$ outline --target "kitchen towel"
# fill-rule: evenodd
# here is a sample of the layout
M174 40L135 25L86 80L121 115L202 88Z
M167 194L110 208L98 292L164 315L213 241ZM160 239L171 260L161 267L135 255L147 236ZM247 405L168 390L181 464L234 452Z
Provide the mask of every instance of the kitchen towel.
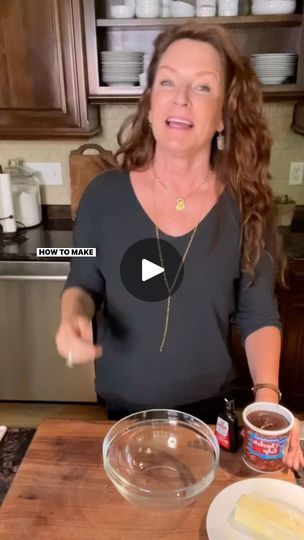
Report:
M15 475L19 466L36 431L34 428L9 428L0 444L0 505L1 505Z
M16 224L14 216L14 211L12 194L10 178L10 174L6 174L2 173L4 174L0 174L0 223L3 229L3 233L12 233L16 232Z

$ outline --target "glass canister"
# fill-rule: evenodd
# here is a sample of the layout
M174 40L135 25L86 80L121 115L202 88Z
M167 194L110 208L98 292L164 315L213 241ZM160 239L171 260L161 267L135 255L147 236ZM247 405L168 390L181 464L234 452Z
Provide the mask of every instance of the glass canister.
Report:
M10 176L15 218L17 227L32 227L38 225L42 220L41 198L39 181L35 175L35 172L25 166L21 160L15 159L8 160L8 166L5 170Z

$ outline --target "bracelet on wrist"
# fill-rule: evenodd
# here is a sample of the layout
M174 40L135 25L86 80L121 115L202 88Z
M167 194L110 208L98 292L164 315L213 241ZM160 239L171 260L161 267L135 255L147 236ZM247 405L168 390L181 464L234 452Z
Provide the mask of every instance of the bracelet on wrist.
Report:
M270 383L258 383L260 384L255 384L251 389L255 397L257 391L263 389L270 389L277 393L278 399L279 403L280 402L282 397L282 394L279 388L276 386Z

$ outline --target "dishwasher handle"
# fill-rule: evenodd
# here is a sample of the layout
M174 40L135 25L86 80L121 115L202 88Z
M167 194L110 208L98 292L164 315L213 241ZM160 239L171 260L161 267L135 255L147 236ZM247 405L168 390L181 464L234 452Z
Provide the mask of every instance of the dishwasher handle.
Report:
M8 280L13 281L65 281L67 277L68 276L60 275L1 275L0 273L0 281Z

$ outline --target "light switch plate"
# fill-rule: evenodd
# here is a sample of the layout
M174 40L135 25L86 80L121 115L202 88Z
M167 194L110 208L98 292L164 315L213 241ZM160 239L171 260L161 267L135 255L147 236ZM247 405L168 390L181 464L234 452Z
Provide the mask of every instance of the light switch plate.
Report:
M304 162L291 162L290 166L289 179L289 185L301 185L303 184L304 170Z
M61 163L53 162L26 162L25 166L36 172L36 175L41 185L62 185L63 183L62 170Z

